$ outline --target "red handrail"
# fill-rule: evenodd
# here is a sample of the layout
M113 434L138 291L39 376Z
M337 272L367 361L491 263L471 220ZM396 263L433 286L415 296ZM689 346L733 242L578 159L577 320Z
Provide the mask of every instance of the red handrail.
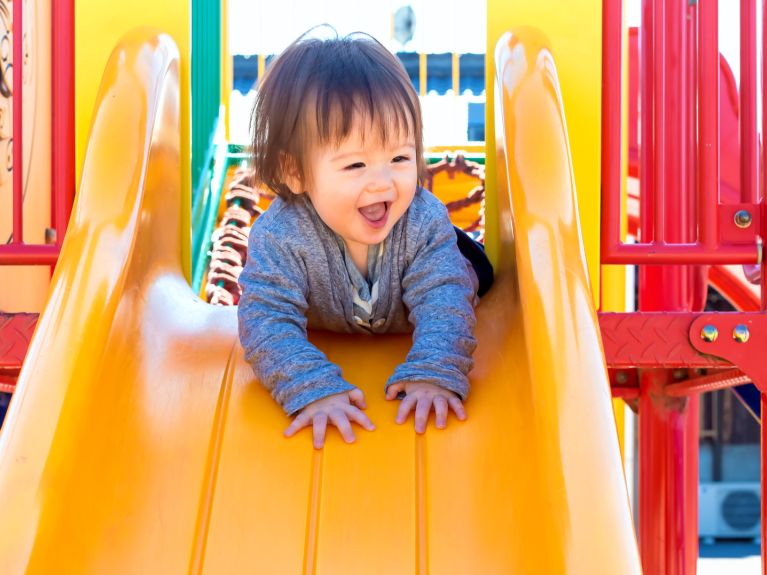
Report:
M13 44L13 56L14 60L12 69L13 77L12 107L13 123L13 236L14 243L23 244L23 176L22 172L23 154L22 106L23 86L23 2L13 2L13 28L12 32Z
M23 80L23 2L13 2L13 102L13 238L10 244L0 245L0 265L54 265L57 261L73 202L75 189L74 160L74 0L56 0L51 2L52 19L51 26L51 224L56 233L56 241L54 245L25 244L23 232L23 201L24 181L23 158Z
M601 257L603 264L756 264L762 258L757 226L751 226L753 241L745 242L740 232L737 242L722 236L732 235L736 223L724 219L719 201L719 65L717 16L718 0L705 0L696 5L699 22L687 27L686 34L697 34L698 58L689 53L687 70L665 57L670 49L682 63L687 52L683 16L675 3L662 0L646 0L642 5L641 55L641 106L642 112L640 170L642 235L638 244L624 244L619 237L624 216L621 212L621 150L622 4L622 0L606 0L603 4L602 214ZM741 58L745 81L743 87L751 93L742 97L745 154L742 159L742 171L745 185L741 191L744 207L757 222L758 170L756 135L755 48L754 23L742 20L744 50L752 55ZM692 66L697 66L698 126L698 173L689 167L693 154L683 152L692 142L677 120L684 115L687 125L694 121L689 109L695 100L688 97L682 78L696 78ZM686 167L678 172L667 172L666 161L670 155L679 155ZM697 205L685 200L682 191L696 189ZM741 0L747 14L755 11L754 0ZM687 230L697 230L697 237L687 238Z

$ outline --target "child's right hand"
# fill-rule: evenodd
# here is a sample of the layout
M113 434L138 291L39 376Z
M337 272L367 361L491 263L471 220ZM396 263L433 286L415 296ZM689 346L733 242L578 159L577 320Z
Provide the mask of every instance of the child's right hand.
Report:
M348 443L355 442L355 436L352 429L351 421L355 421L368 431L374 431L374 426L365 413L361 410L366 408L363 391L356 389L351 391L335 394L316 401L306 406L295 418L285 432L285 437L292 437L298 430L313 424L313 444L316 449L321 449L324 444L328 420L337 427L343 438Z

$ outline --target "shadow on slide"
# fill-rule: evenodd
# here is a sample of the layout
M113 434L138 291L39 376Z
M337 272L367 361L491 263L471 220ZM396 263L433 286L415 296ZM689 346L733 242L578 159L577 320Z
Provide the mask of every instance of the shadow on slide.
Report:
M416 436L412 425L395 426L396 404L383 400L384 381L410 348L408 336L363 338L315 332L311 339L365 392L376 432L361 432L350 447L333 431L324 451L312 450L310 432L285 440L286 416L253 377L237 341L235 310L210 306L199 300L184 280L181 269L178 53L170 38L142 29L127 36L112 54L101 86L76 205L45 310L38 325L0 441L0 490L5 496L0 527L0 573L70 573L436 573L640 573L613 418L608 384L581 244L566 128L553 58L532 32L504 36L498 48L498 101L500 260L496 284L478 309L478 347L467 421Z

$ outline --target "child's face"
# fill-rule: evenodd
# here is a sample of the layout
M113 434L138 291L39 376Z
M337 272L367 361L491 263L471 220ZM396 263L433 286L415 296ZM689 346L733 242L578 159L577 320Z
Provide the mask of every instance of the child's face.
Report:
M391 131L392 136L388 142L382 142L376 129L367 129L364 139L362 130L356 128L351 131L350 136L339 145L312 146L307 163L308 181L304 188L319 216L333 231L343 238L349 248L355 250L382 242L412 202L417 186L417 167L415 142L412 136Z

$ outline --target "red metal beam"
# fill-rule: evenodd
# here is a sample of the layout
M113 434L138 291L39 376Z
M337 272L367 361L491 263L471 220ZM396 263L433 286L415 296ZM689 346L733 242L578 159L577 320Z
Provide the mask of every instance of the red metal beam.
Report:
M608 248L608 252L603 252L601 259L603 264L671 264L682 265L687 264L702 265L725 264L753 264L760 261L760 247L755 243L747 245L741 244L723 244L711 246L707 246L700 243L678 244L658 244L652 243L622 244Z
M58 258L61 249L56 245L24 245L10 244L8 245L0 245L0 264L9 265L54 265Z
M730 366L730 362L714 356L701 354L690 342L690 326L701 314L689 312L645 312L641 313L599 313L599 319L606 362L609 367L614 369L627 368L719 368Z
M697 393L710 392L740 385L746 384L751 382L751 378L739 369L731 369L719 373L693 378L666 386L665 391L666 395L673 397L683 397L690 394Z

